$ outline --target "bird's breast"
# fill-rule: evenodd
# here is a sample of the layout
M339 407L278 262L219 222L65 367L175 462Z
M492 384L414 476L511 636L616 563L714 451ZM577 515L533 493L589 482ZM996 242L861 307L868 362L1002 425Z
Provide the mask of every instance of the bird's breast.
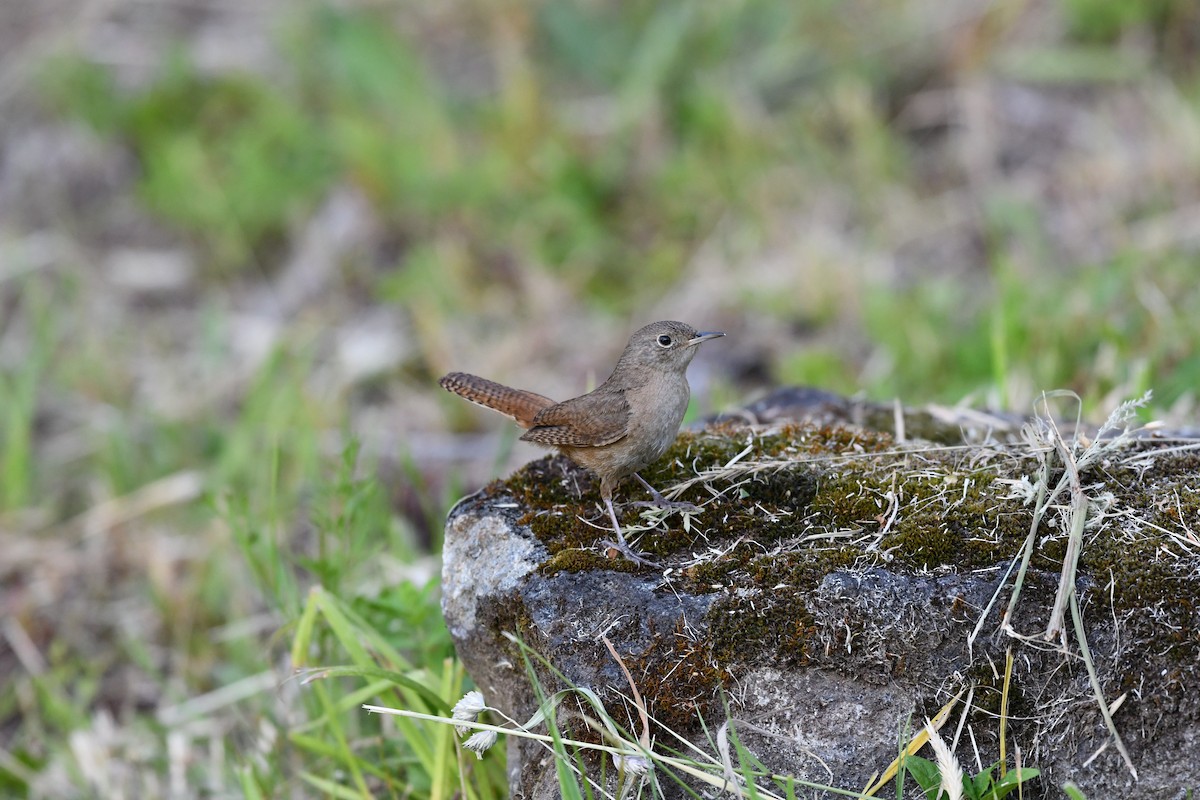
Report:
M633 448L640 465L633 468L638 469L655 461L662 456L674 441L688 406L690 389L684 376L664 375L661 379L627 391L626 398L631 410L628 440L637 443Z

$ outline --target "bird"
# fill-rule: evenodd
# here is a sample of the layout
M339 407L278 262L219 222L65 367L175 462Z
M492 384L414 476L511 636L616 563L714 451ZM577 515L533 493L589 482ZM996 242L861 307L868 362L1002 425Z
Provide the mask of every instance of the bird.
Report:
M726 335L722 332L701 332L679 321L657 321L634 331L608 379L592 391L561 403L539 394L511 387L467 373L451 372L439 379L439 386L472 402L508 416L525 430L520 439L555 449L600 478L600 493L618 541L606 543L634 562L649 566L658 566L628 546L614 510L612 495L624 478L632 475L651 495L650 505L695 509L694 504L669 502L637 473L660 458L674 441L691 397L685 371L702 343Z

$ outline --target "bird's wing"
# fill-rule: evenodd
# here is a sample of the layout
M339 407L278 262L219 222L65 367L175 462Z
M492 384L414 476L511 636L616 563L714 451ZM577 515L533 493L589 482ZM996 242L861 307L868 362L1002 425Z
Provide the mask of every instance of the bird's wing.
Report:
M548 446L598 447L616 442L627 434L630 414L629 406L622 392L601 395L589 394L550 406L539 412L533 421L533 426L522 435L520 439Z

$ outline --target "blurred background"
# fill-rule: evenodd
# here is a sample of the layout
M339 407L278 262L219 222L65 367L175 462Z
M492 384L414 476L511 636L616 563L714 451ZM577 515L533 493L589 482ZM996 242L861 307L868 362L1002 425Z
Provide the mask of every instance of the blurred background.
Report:
M692 363L693 419L795 383L910 404L959 403L1026 413L1042 390L1074 389L1090 419L1153 389L1148 418L1195 423L1200 332L1200 6L1191 0L814 0L767 2L504 0L285 2L281 0L3 0L0 24L0 795L21 797L302 796L438 795L412 744L334 693L289 680L293 663L359 663L340 635L296 624L321 587L396 650L375 660L461 684L437 607L437 560L443 517L453 500L541 452L517 442L512 426L437 389L440 374L463 369L565 400L603 380L632 329L664 317L727 332Z

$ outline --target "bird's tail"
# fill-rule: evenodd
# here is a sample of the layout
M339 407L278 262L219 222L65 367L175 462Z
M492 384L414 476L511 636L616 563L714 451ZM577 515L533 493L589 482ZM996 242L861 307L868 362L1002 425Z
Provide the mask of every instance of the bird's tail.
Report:
M499 412L512 418L523 428L530 428L537 413L547 407L556 404L553 400L532 392L516 389L466 373L452 372L440 378L439 386L472 402Z

